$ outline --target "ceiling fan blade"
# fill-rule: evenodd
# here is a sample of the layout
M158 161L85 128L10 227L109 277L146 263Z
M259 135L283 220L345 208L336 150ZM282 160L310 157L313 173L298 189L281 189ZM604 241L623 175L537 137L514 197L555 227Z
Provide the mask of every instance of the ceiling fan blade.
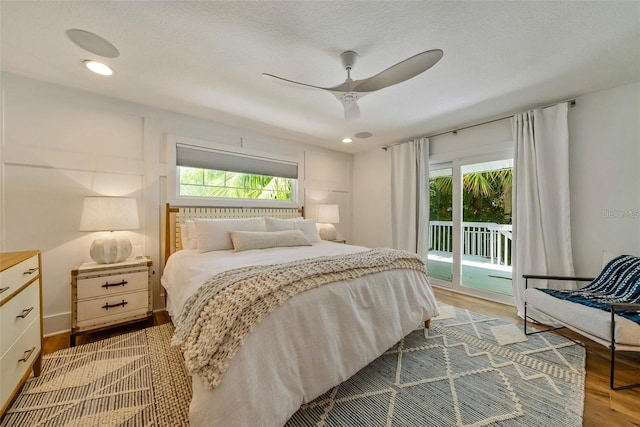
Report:
M326 88L298 82L280 77L266 73L262 73L262 75L265 79L281 84L288 86L291 86L299 88L315 89L319 89L333 91L333 88Z
M349 121L358 119L360 116L360 110L358 105L357 102L353 102L347 105L344 105L344 114L345 120L349 120Z
M356 81L351 90L358 92L371 92L400 83L416 76L427 70L437 63L443 57L443 51L439 49L433 49L415 55L394 65L375 75L369 78Z

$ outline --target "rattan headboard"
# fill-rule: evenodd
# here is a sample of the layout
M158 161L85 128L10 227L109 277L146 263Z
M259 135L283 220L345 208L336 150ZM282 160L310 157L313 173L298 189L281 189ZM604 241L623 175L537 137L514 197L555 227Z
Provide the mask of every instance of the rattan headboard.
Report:
M232 208L218 207L176 206L171 206L167 202L165 216L165 248L164 259L165 263L170 255L181 248L180 226L186 219L205 218L216 219L235 218L271 217L284 219L304 216L304 207L290 208L271 208L249 207L236 207Z

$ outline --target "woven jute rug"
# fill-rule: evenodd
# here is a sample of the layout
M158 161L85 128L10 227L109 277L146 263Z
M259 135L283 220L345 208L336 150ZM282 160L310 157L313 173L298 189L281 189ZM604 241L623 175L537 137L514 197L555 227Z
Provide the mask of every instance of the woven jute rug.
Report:
M583 412L585 351L581 345L551 333L524 336L520 327L480 314L448 306L440 306L440 318L433 321L427 337L422 329L413 332L351 378L300 409L287 423L287 427L310 426L499 426L581 426ZM190 382L179 351L168 344L174 328L170 325L162 325L99 342L57 352L45 357L42 376L29 380L3 421L1 426L188 426L188 407L191 396Z
M191 382L179 349L169 346L174 327L170 323L59 351L44 357L41 376L28 380L19 396L8 411L2 422L2 426L54 426L58 427L159 426L171 427L188 425L188 407L191 397Z

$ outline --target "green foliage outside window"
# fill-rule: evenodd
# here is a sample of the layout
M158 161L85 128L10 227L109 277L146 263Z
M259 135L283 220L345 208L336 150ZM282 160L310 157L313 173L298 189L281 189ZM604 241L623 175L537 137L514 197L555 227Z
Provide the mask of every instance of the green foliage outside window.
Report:
M463 210L466 222L487 222L501 224L511 224L511 216L512 168L476 173L468 173L463 175ZM452 176L448 175L430 179L430 219L434 221L452 221Z
M291 201L293 189L293 179L224 171L185 167L178 167L179 179L179 192L180 196L223 198L261 199Z

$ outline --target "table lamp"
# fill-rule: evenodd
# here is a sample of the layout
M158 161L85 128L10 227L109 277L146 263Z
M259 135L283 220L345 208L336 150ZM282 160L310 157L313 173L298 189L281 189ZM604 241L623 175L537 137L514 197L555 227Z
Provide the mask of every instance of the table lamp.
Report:
M90 256L96 263L108 264L125 261L131 253L132 247L131 243L127 236L117 232L123 230L132 230L140 228L136 199L120 197L86 197L84 200L79 231L108 231L93 241L90 250Z
M321 204L317 206L316 217L316 221L319 225L319 230L320 238L324 240L337 240L337 230L333 224L339 223L339 206L336 204Z

